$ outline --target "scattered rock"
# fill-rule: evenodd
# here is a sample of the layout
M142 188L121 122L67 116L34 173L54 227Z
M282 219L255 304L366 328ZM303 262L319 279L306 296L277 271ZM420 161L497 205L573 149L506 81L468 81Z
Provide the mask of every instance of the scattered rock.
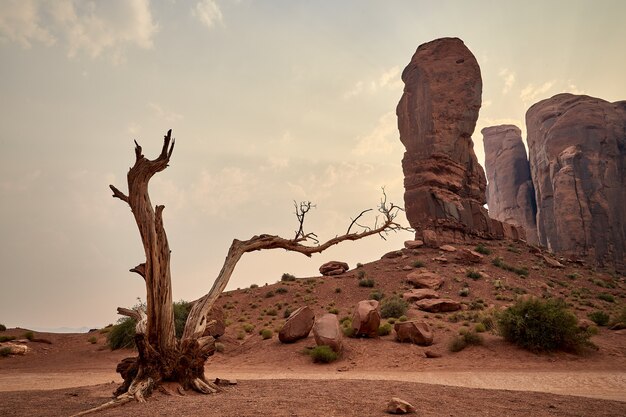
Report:
M312 328L316 343L319 346L325 345L330 347L334 352L340 353L342 349L343 334L336 314L326 313L321 316L316 318Z
M411 321L404 322L396 322L394 325L394 329L396 333L396 339L400 342L406 342L424 346L428 346L432 344L433 340L433 334L429 327L425 322Z
M401 269L404 271L410 271L414 269L411 265L406 265Z
M439 249L448 252L455 252L457 249L453 246L446 244L441 246L440 245Z
M461 309L461 304L458 302L451 299L424 299L416 302L416 306L421 310L430 312L435 313L456 311Z
M330 261L325 263L319 267L319 271L322 275L327 276L339 275L344 273L350 269L347 263L339 261Z
M448 259L444 256L441 256L433 258L434 261L437 261L443 263L447 263L448 261Z
M279 340L284 343L291 343L304 338L307 338L314 324L315 318L313 311L307 306L299 308L292 313L279 331Z
M0 348L3 349L8 348L8 354L11 355L23 355L27 354L29 350L28 346L22 344L6 343L0 343Z
M422 272L420 271L416 271L411 273L407 275L406 280L409 284L413 285L416 288L425 288L435 290L439 288L443 285L444 281L442 277L437 274L430 272L426 271Z
M213 382L217 385L226 386L233 385L237 385L237 380L235 379L225 379L217 378Z
M590 326L595 326L595 323L592 321L588 319L584 319L584 318L578 320L578 327L583 330L587 330Z
M407 414L415 412L415 407L409 403L397 397L393 397L387 404L387 413L392 414Z
M466 264L475 263L479 263L483 261L483 256L479 253L469 249L462 249L456 253L456 259L460 262Z
M358 303L352 317L352 325L356 336L378 337L378 330L381 320L379 309L379 302L375 300L363 300Z
M410 249L416 249L422 247L424 244L425 243L421 240L407 240L409 241L405 241L404 244L405 248Z
M422 238L425 245L426 246L430 248L435 248L439 247L439 239L436 232L432 230L428 229L427 230L423 230L422 234ZM405 195L405 202L406 200L406 193Z
M417 301L424 299L433 298L439 298L439 294L435 291L431 289L425 288L419 289L412 289L402 294L402 298L406 300L411 303Z
M396 250L398 251L392 251L385 254L380 258L383 259L392 259L396 258L401 257L403 256L403 252L400 250Z
M542 254L542 259L544 260L547 265L553 268L564 268L564 265L557 261L547 256L543 255Z
M438 358L442 357L442 354L438 352L431 350L426 350L424 353L425 357L428 358Z

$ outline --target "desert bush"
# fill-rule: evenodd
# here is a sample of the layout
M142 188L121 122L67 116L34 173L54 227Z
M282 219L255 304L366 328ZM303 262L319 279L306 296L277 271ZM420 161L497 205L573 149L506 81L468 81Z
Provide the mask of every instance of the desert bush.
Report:
M266 313L269 316L277 316L277 310L272 308L272 309L267 310Z
M579 274L575 272L574 273L570 273L566 274L566 277L572 280L576 280L579 276L580 278L580 274Z
M394 296L383 301L380 308L381 317L386 318L392 317L397 318L405 314L408 308L408 303L398 296Z
M258 288L259 287L258 284L251 284L249 288L252 289Z
M604 301L608 302L613 303L615 300L614 296L608 293L602 293L597 295L597 298Z
M377 290L372 292L371 291L369 298L373 300L380 301L384 298L384 294L381 292Z
M357 273L357 278L362 279L366 276L366 272L363 270L359 270Z
M413 262L412 266L416 268L421 268L425 266L424 262L420 260L417 260Z
M129 317L123 317L118 320L117 324L115 324L107 335L107 343L112 351L121 348L131 348L135 346L135 332L136 320Z
M254 328L254 325L249 323L246 323L242 325L242 329L247 333L251 333Z
M385 336L390 334L392 329L392 325L391 324L387 322L379 326L377 332L379 336Z
M475 251L481 254L485 255L489 255L491 254L491 250L489 249L481 243L475 247Z
M449 350L452 352L458 352L464 349L470 345L483 345L483 340L482 336L473 331L470 331L466 329L466 330L452 339L449 346Z
M314 362L319 363L330 363L334 361L338 358L338 354L332 350L329 346L323 345L321 346L317 346L310 350L309 354L313 359Z
M338 315L339 313L339 309L335 308L336 307L331 307L330 309L329 307L327 311L332 314Z
M293 275L288 273L283 273L281 277L281 281L287 281L285 282L294 281L296 280L296 277Z
M280 287L276 289L276 293L280 294L284 294L288 292L288 289L284 287Z
M273 332L271 329L267 329L265 328L261 330L259 334L260 334L263 340L269 339L272 338L273 334Z
M88 342L92 344L96 344L97 342L97 338L94 336L93 336L88 339Z
M469 295L470 291L470 289L466 287L463 287L459 292L459 296L463 297L467 297Z
M481 274L477 271L473 270L468 270L466 274L467 277L473 279L473 280L477 280L481 278Z
M0 357L6 357L10 355L11 351L12 350L8 347L4 347L0 348Z
M498 320L499 333L507 340L533 352L563 350L578 351L584 347L591 346L589 339L589 334L578 327L578 321L575 315L568 311L566 304L563 300L555 299L542 300L533 298L526 300L520 300L500 314Z
M0 324L0 331L6 331L7 328L6 327L4 324Z
M187 319L192 306L192 304L185 301L181 300L173 303L174 316L175 328L176 337L180 339L182 336Z
M342 288L337 287L334 292L338 294L339 292L340 294L342 290L340 289Z
M373 279L369 278L367 279L360 279L358 283L359 287L362 287L371 288L375 286L375 282Z
M0 342L7 342L16 339L16 337L14 336L8 336L2 335L4 336L0 336Z
M409 318L405 315L401 315L398 319L399 322L406 322L408 319Z
M527 268L525 267L516 267L507 263L500 257L497 257L493 259L492 264L497 267L498 267L507 271L513 272L521 276L528 276L529 272Z
M610 323L611 327L617 329L622 328L626 328L626 306L624 306L617 315Z
M270 298L274 296L275 295L273 291L272 292L271 290L266 293L265 293L264 297L266 298Z
M606 326L609 322L610 316L606 313L602 311L595 311L588 314L589 319L590 319L596 324L599 326Z
M283 313L283 318L288 319L291 314L294 311L290 309L292 308L285 308L285 309Z
M28 339L30 341L32 341L35 337L34 332L30 331L27 332L23 334L23 338Z
M341 328L344 335L344 336L349 337L354 337L355 335L355 330L352 326L352 320L349 318L345 319L344 317L341 322Z
M362 268L363 266L363 264L361 263L357 263L356 266L356 268Z
M474 327L474 331L477 333L482 333L486 331L487 329L485 325L483 323L479 322Z
M223 353L225 349L225 345L224 344L220 342L216 342L215 344L215 348L217 352L222 353Z

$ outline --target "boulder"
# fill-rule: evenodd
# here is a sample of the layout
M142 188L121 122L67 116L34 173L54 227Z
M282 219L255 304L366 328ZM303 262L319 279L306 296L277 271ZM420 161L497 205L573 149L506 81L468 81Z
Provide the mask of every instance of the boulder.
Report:
M222 308L218 306L213 306L209 312L207 316L207 322L210 323L206 328L202 336L211 336L215 338L218 338L224 334L226 329L224 312Z
M535 193L530 171L530 167L521 135L521 130L513 125L500 125L485 128L481 130L485 154L485 166L488 183L486 192L489 215L493 218L503 222L522 227L525 231L526 239L529 244L537 244L537 238Z
M330 313L326 313L321 316L316 318L312 328L316 343L319 346L325 345L330 347L335 352L340 353L342 349L343 333L336 315Z
M453 246L446 244L439 247L439 249L443 251L450 252L456 252L457 249Z
M434 313L447 312L457 311L461 309L461 304L458 302L451 299L424 299L416 302L416 306L421 310Z
M313 311L307 306L299 308L292 313L279 331L279 340L284 343L292 343L298 340L308 337L309 334L314 324L315 318Z
M411 273L407 275L406 280L409 284L413 285L416 288L425 288L435 290L439 288L443 285L444 281L442 277L435 273L426 271L422 272L420 271L416 271Z
M327 276L339 275L344 273L350 269L347 263L338 261L330 261L325 263L319 267L319 271L322 275Z
M29 352L29 347L25 345L12 343L0 343L0 349L7 349L8 354L11 355L24 355Z
M428 229L422 231L422 238L424 243L426 247L432 248L436 248L439 247L439 239L437 234L435 231Z
M355 336L378 337L378 330L381 320L379 309L379 302L375 300L365 300L358 303L352 317L352 328L353 326Z
M526 114L527 136L531 173L534 182L537 207L537 227L539 244L547 247L551 252L575 255L583 254L594 258L599 265L612 264L619 273L626 270L626 186L626 101L611 103L601 99L583 95L559 94L530 106Z
M427 230L442 232L443 240L462 241L468 235L491 238L503 236L503 226L497 228L483 206L486 202L486 180L484 172L477 160L473 147L472 137L481 105L482 81L479 66L474 56L459 38L442 38L420 45L402 74L402 79L405 84L404 91L396 109L400 139L406 150L402 161L405 191L404 195L406 215L410 225L416 230L416 239L423 239L428 247L428 239L423 232Z
M542 254L542 259L544 260L547 265L553 268L564 268L564 265L562 264L558 261L547 256L543 255Z
M405 248L410 249L416 249L422 247L424 244L425 243L421 240L407 240L409 241L405 241L404 244Z
M404 322L396 322L394 325L394 329L396 333L396 341L403 342L412 343L423 346L428 346L432 344L433 340L433 334L429 327L425 322L411 321Z
M436 351L430 350L426 350L424 353L425 357L428 358L438 358L442 357L442 354Z
M388 402L386 410L388 414L407 414L415 412L415 407L409 403L397 397L394 397Z
M483 258L483 255L475 251L465 248L458 251L455 256L458 261L465 264L478 263L482 262Z
M424 299L431 298L439 298L439 294L434 290L425 288L419 289L412 289L402 294L402 298L411 303L417 301Z

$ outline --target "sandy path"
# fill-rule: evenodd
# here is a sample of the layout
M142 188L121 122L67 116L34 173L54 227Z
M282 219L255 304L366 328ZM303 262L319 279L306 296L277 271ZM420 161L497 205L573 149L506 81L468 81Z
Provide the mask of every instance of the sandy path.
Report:
M413 382L471 388L498 389L517 391L529 391L614 400L626 402L626 372L584 372L580 371L572 372L468 371L389 372L379 371L313 372L309 370L280 372L264 370L238 370L213 368L206 375L242 380L258 380L279 379L302 380L377 380ZM58 389L94 385L112 382L121 382L118 374L112 372L48 373L33 373L21 372L0 374L0 391L18 391Z

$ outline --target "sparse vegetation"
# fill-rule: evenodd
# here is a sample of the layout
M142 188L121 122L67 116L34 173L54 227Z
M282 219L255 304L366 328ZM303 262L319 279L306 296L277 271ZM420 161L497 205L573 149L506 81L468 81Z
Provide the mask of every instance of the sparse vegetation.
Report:
M0 331L6 331L7 328L6 327L4 324L0 324Z
M362 279L366 276L366 272L363 270L359 270L357 273L357 278Z
M284 294L288 292L288 289L284 287L280 287L276 289L276 293L279 294Z
M356 268L362 268L363 266L363 264L361 263L357 263L356 266Z
M599 326L605 326L609 323L610 315L602 311L595 311L588 314L589 319Z
M287 307L287 309L286 307L283 313L283 318L287 319L291 315L292 311L291 309Z
M11 351L12 350L8 347L4 347L0 348L0 357L6 357L10 355Z
M608 302L613 303L615 300L614 296L608 293L602 293L597 295L597 298L604 301Z
M575 273L570 273L566 274L566 277L572 280L575 280L581 276L578 273L574 272Z
M267 329L265 328L261 330L259 334L260 334L263 340L266 340L272 338L273 334L273 332L271 329Z
M459 292L459 296L463 297L467 297L469 294L470 293L470 289L467 287L463 287Z
M398 318L399 323L400 322L405 322L409 319L408 318L406 315L403 315Z
M369 298L373 300L380 301L384 298L384 294L378 290L371 292Z
M495 266L505 270L508 271L516 273L518 275L526 277L529 273L528 269L525 267L516 267L507 263L500 257L497 257L493 259L492 264Z
M107 335L107 343L111 350L114 350L122 348L132 348L136 345L134 340L136 323L135 319L128 317L123 317L118 320L117 324L115 324Z
M416 268L421 268L425 266L425 264L424 262L420 260L417 260L413 262L412 266Z
M338 359L338 354L332 350L329 346L321 345L323 346L317 346L312 349L310 349L308 353L312 357L314 362L319 363L330 363Z
M288 282L297 280L295 279L297 278L293 275L289 273L283 273L281 277L281 281Z
M224 344L220 342L216 342L215 344L215 348L217 352L222 353L223 353L225 349L225 345Z
M11 341L16 339L16 337L14 336L10 336L2 335L4 336L0 336L0 342L6 342Z
M266 315L271 316L277 316L277 310L272 308L273 309L270 309L266 311Z
M467 277L473 279L473 280L477 280L481 278L481 276L480 272L473 270L468 270L466 274Z
M408 308L408 303L401 298L397 296L393 296L393 297L386 299L381 303L380 312L382 318L389 318L391 317L398 318L404 315Z
M339 309L332 307L334 308L329 308L328 311L329 313L337 315L339 314Z
M342 291L340 287L336 287L334 292L338 294L342 292L340 291Z
M485 255L489 255L491 254L491 250L489 249L481 243L475 247L475 251L481 254Z
M246 323L242 325L242 329L247 333L251 333L254 328L254 325L249 323Z
M371 288L375 286L375 282L373 279L369 278L365 279L360 279L358 283L359 287L362 287Z
M27 332L23 334L23 338L27 339L32 342L35 337L34 332L30 331Z
M474 331L477 333L482 333L486 331L487 330L485 325L482 323L476 323L474 327Z
M88 342L92 344L96 344L97 342L97 338L94 336L93 336L88 339Z
M483 345L483 340L482 336L473 331L466 330L461 334L454 336L450 343L449 348L450 352L458 352L464 349L470 345Z
M241 332L238 332L237 337L238 340L243 340L245 337L245 333L243 331L239 331Z
M273 291L272 292L271 290L266 293L265 293L264 297L266 298L270 298L274 296L275 295Z
M498 319L498 325L501 335L508 341L535 352L560 350L579 351L584 347L593 346L589 340L589 334L578 327L578 321L575 315L568 310L565 301L558 299L541 300L533 298L526 300L520 300L503 312Z
M387 322L379 326L377 332L379 336L385 336L390 334L392 329L392 325L391 324Z
M252 289L258 288L259 287L258 284L251 284L249 288Z

